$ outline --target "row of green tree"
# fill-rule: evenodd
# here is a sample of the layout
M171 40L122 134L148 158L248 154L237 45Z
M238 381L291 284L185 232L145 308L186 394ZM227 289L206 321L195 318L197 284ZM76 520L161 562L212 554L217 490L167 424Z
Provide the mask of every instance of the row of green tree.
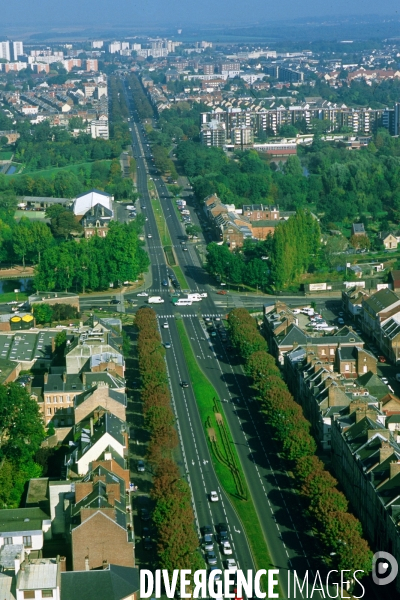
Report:
M49 246L42 254L40 262L37 266L34 282L36 289L51 291L69 291L84 292L88 290L94 291L108 289L110 284L114 284L120 281L134 281L149 267L149 258L143 247L144 243L139 239L139 234L142 228L142 223L134 221L128 224L111 222L106 238L95 236L88 239L67 241L61 244Z
M127 79L128 83L130 87L130 93L132 94L134 101L134 106L138 112L140 120L150 119L154 117L153 109L148 99L138 78L135 74L131 74Z
M265 340L258 331L256 322L245 309L234 309L229 313L228 320L232 343L244 361L245 371L252 381L259 403L260 416L265 424L273 428L275 439L283 456L292 463L296 476L297 488L304 500L306 515L312 522L314 534L318 539L325 555L338 569L364 570L364 574L370 573L372 555L367 542L362 536L362 528L358 519L348 511L348 503L345 497L336 487L337 481L324 467L323 463L315 456L316 444L310 433L310 424L304 416L302 409L290 393L272 356L267 352Z
M42 473L41 467L35 462L34 458L45 436L44 427L38 404L30 395L26 389L16 383L0 385L0 508L19 508L26 484L31 478L40 477Z
M173 453L179 443L174 423L166 366L164 356L165 352L158 329L157 315L151 308L143 308L136 312L135 325L138 331L137 346L139 369L141 380L141 396L146 426L150 434L150 440L148 450L148 460L152 463L155 475L153 488L151 494L156 503L152 518L157 529L158 551L160 566L171 574L174 569L189 569L194 570L202 568L200 555L196 551L198 547L198 540L194 527L194 516L189 485L181 476L177 465L173 459Z

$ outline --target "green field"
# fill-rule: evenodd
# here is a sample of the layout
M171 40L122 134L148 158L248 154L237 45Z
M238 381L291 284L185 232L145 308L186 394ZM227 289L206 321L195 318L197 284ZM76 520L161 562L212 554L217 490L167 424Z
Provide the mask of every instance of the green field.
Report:
M23 175L33 176L38 176L46 178L51 178L55 175L60 171L73 172L77 175L82 169L85 170L91 167L94 161L90 161L74 165L70 165L62 167L55 167L47 169L31 171L27 170L10 177L19 177ZM104 160L99 162L107 164L108 168L111 164L112 160Z
M0 160L11 160L13 156L14 153L11 151L3 151L1 152L0 153Z
M211 454L215 471L222 486L228 494L231 502L239 516L246 532L257 569L266 569L273 568L266 542L262 532L257 513L248 490L243 470L228 426L222 426L217 423L216 413L221 415L224 423L224 415L220 400L216 391L199 366L195 358L183 320L177 320L176 323L195 396ZM211 442L209 434L210 427L215 435L216 442Z
M29 293L27 292L18 292L18 295L14 292L10 292L6 293L0 293L0 303L4 303L14 301L22 302L28 299ZM11 307L10 305L10 309L11 311Z
M30 220L42 220L46 218L45 215L45 211L31 211L17 210L14 215L14 217L17 221L23 217L27 218Z

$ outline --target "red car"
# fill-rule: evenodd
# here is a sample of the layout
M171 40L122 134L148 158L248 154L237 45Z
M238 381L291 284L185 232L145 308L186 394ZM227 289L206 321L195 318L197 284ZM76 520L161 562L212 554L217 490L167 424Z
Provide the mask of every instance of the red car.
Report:
M382 355L380 356L378 356L378 361L381 363L386 363L386 357Z
M222 295L226 295L227 293L227 291L225 290L219 290L218 289L217 294Z

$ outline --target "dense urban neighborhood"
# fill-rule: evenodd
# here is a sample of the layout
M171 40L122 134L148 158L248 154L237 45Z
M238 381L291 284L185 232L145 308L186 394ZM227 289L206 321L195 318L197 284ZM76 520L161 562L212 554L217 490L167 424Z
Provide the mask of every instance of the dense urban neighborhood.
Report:
M54 34L13 37L14 28L0 42L0 600L53 598L57 600L137 600L144 597L199 597L181 573L205 573L212 583L203 597L249 599L254 597L305 598L345 597L384 600L400 596L400 443L400 37L340 39L326 42L242 34L224 41L212 29L192 36L176 28L165 35L136 32L124 35ZM145 595L140 573L164 573L163 583ZM169 591L165 579L176 573L176 591ZM250 572L251 586L245 588L240 574ZM389 581L378 580L385 570Z

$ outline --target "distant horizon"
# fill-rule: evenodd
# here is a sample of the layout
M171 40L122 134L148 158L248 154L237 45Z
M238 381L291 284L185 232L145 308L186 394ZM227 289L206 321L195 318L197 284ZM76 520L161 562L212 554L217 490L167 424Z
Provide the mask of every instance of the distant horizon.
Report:
M130 35L142 35L160 30L171 32L178 29L186 29L186 34L193 34L197 30L200 35L213 31L225 32L234 29L246 29L250 35L253 30L269 28L282 28L286 25L292 28L304 29L306 34L317 25L322 25L322 29L328 29L343 24L346 30L356 25L376 25L375 36L380 37L379 28L383 27L382 36L390 35L393 27L395 35L400 35L400 17L395 9L392 0L381 0L379 6L372 0L352 0L352 14L348 14L348 1L337 0L333 13L326 14L326 7L315 0L303 0L301 6L293 1L285 4L284 12L274 3L263 0L248 0L245 12L242 4L235 0L221 0L217 3L207 0L190 7L181 0L169 0L167 5L159 0L155 0L151 3L127 2L127 0L111 4L110 0L87 0L83 3L77 0L70 0L68 13L60 13L50 0L21 0L18 6L11 3L3 8L0 26L0 36L14 36L19 34L24 37L44 35L59 35L63 37L83 34L112 36L114 32L131 31ZM254 16L249 20L248 15ZM356 26L353 33L357 33Z
M297 42L311 43L318 41L339 41L349 39L359 40L392 38L400 40L400 16L379 15L371 13L362 15L353 14L349 15L303 16L288 18L263 19L256 22L229 22L225 19L223 23L216 21L209 23L184 23L152 22L152 24L141 23L137 20L131 24L128 19L123 23L94 23L86 20L80 23L57 23L46 25L43 21L39 24L25 24L16 22L6 23L2 20L0 24L0 39L21 39L27 44L39 44L73 41L79 42L92 39L130 38L152 36L162 36L190 41L207 38L216 43L249 44L267 44ZM182 34L178 35L178 29L182 29Z

